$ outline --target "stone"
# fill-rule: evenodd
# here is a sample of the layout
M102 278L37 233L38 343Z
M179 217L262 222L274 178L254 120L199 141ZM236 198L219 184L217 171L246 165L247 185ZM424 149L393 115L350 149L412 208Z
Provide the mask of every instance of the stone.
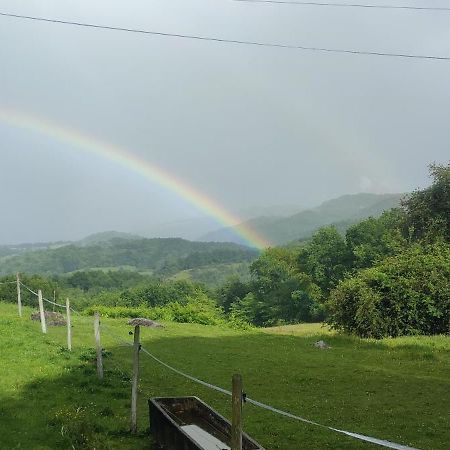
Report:
M313 344L314 346L315 347L321 349L327 349L331 348L325 341L321 340L319 340Z
M140 326L156 328L163 328L165 327L161 324L155 321L149 319L143 318L135 318L128 321L128 325L136 326Z

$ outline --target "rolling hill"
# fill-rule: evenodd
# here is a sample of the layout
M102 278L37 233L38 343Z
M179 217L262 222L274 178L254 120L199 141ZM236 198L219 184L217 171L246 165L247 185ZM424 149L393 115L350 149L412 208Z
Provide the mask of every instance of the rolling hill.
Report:
M302 211L289 217L261 217L244 222L245 225L250 227L266 238L274 245L284 244L296 240L309 238L315 230L323 226L334 224L343 231L352 224L371 216L377 217L385 210L398 206L403 194L382 194L360 193L361 194L346 195L323 203L319 207ZM232 242L241 243L236 233L240 226L220 229L202 236L198 240L213 242Z
M247 262L257 258L259 251L233 243L206 243L189 241L179 238L167 238L145 239L127 236L125 239L109 232L105 235L86 239L80 242L53 249L37 250L16 255L0 258L0 275L18 272L46 274L59 274L96 268L124 268L152 273L156 275L170 275L181 271L214 264L226 264ZM104 239L109 235L111 239Z

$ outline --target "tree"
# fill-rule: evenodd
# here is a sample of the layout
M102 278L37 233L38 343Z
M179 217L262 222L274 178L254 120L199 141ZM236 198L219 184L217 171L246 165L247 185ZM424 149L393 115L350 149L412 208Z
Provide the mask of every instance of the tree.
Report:
M296 264L297 252L284 248L273 248L265 251L251 266L252 279L250 292L231 306L234 315L244 315L247 320L256 325L263 326L268 326L278 323L296 323L304 321L320 320L323 310L317 301L320 296L320 289L315 285L307 274L299 272Z
M319 229L313 236L310 242L304 247L300 251L298 262L300 270L310 275L313 281L326 293L337 284L344 274L350 268L351 262L351 255L347 247L344 239L333 225Z
M225 313L229 312L232 304L237 302L245 297L249 293L251 289L249 284L243 282L237 277L232 277L223 285L217 290L217 297L219 305L224 309Z
M450 242L450 165L444 166L445 165L430 164L429 169L433 182L431 186L422 190L417 190L408 196L402 203L402 205L406 213L405 225L408 233L414 240L425 239L429 241L433 241L440 237L444 238L448 242Z
M394 255L406 246L407 242L402 235L400 230L405 217L403 211L399 209L393 209L384 213L378 218L371 217L352 226L346 231L346 242L351 258L352 268L366 268L388 256Z
M414 244L402 253L385 259L371 268L362 270L340 282L338 286L331 294L327 305L330 312L329 323L334 329L356 334L362 337L380 338L391 336L422 334L430 335L450 332L450 245L441 242L428 245Z

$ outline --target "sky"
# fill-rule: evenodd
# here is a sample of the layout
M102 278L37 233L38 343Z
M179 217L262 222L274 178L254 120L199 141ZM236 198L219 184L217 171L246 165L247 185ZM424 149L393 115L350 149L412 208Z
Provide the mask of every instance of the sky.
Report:
M427 165L432 161L448 163L450 135L450 61L442 61L328 53L230 44L100 30L0 17L0 110L53 123L114 147L168 174L238 218L259 207L297 205L301 209L344 194L360 192L405 192L428 185ZM183 195L110 159L41 133L0 120L0 199L1 209L0 244L77 239L94 232L113 230L153 234L182 233L182 223L193 233L192 224L198 224L199 236L208 228L221 228L222 222ZM225 0L83 1L42 1L0 0L0 12L163 32L318 47L445 56L450 56L450 11L417 11L247 3ZM430 3L411 0L395 4L422 6ZM446 1L433 0L433 6L449 6Z

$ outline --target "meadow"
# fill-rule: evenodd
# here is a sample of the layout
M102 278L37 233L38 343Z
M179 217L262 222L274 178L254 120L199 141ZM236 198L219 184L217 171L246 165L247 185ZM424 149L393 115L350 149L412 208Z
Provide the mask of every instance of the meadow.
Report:
M449 449L450 435L450 344L448 336L418 337L378 340L365 340L329 332L317 323L259 330L239 331L223 327L189 324L165 323L163 329L141 329L141 340L144 347L168 364L210 383L229 389L232 374L238 372L243 375L245 390L249 397L329 426L393 441L421 449ZM132 341L126 319L102 319L102 345L105 349L105 378L100 382L95 375L93 321L91 317L74 315L73 320L73 352L66 351L66 327L49 327L47 335L41 333L40 324L29 319L32 309L24 308L23 319L19 318L14 304L0 303L0 449L58 449L62 448L133 449L151 448L147 401L149 397L197 395L225 416L230 417L230 398L189 381L161 366L142 353L139 405L139 435L129 435L131 348L124 343ZM282 417L248 404L244 408L244 429L267 449L291 450L300 449L358 449L381 448L317 427ZM312 343L323 338L332 348L324 350L316 349Z

